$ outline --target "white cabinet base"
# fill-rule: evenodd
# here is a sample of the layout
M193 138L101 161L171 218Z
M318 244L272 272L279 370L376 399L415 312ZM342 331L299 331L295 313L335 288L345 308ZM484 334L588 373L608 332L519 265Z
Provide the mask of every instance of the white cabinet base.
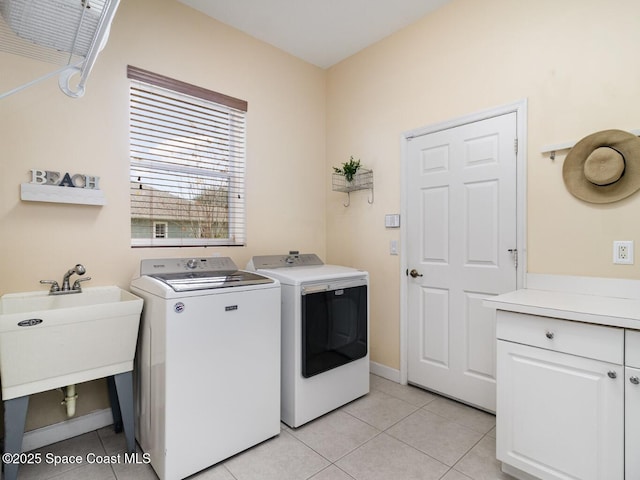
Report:
M601 288L592 288L590 292L570 293L552 290L546 282L542 290L520 290L485 300L485 304L497 309L497 429L496 456L502 463L502 471L520 480L578 479L583 480L640 480L640 298L621 295L622 289L608 289L609 297L600 296Z
M623 366L505 341L498 341L498 373L497 456L499 460L529 473L541 479L622 480L624 465L624 433L623 394L624 373Z
M539 478L531 475L507 464L503 463L501 467L502 472L510 475L519 480L539 480Z

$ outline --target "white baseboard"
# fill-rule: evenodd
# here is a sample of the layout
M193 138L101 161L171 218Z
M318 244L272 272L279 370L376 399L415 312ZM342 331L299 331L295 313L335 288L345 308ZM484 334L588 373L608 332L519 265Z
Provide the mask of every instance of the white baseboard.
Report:
M370 361L370 373L374 374L397 383L400 383L401 378L400 375L400 371L392 368L385 365Z
M110 408L96 411L89 414L67 420L62 422L26 432L23 438L22 451L25 452L35 449L77 436L113 424L113 416Z

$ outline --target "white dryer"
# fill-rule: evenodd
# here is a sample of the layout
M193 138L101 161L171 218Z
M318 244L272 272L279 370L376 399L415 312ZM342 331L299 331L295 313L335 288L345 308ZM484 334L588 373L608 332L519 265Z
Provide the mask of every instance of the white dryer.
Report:
M280 281L282 292L282 323L281 420L291 427L298 427L369 392L369 298L368 291L369 277L367 272L348 267L324 264L317 255L293 252L287 255L254 256L246 268Z
M278 281L251 272L239 271L231 259L224 257L142 260L141 275L132 281L130 289L144 300L137 357L137 416L136 435L143 451L150 456L151 464L161 480L182 479L278 434L280 430L280 286Z

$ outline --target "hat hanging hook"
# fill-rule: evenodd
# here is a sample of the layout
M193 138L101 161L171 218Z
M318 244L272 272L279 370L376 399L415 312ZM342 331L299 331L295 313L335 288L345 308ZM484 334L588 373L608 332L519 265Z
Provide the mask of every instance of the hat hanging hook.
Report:
M553 162L556 157L556 153L560 151L569 150L578 142L576 141L572 141L568 142L564 142L550 145L546 145L541 148L540 153L544 154L549 153L549 157ZM629 130L629 132L637 136L640 136L640 129L633 130Z

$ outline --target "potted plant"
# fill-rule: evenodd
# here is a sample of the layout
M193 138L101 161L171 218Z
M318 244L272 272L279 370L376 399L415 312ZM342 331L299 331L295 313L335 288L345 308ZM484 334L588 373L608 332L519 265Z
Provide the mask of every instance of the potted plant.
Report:
M353 180L358 170L361 166L360 164L360 160L354 160L353 156L351 156L349 161L342 164L342 167L333 167L336 174L339 174L344 176L347 183L351 183Z

